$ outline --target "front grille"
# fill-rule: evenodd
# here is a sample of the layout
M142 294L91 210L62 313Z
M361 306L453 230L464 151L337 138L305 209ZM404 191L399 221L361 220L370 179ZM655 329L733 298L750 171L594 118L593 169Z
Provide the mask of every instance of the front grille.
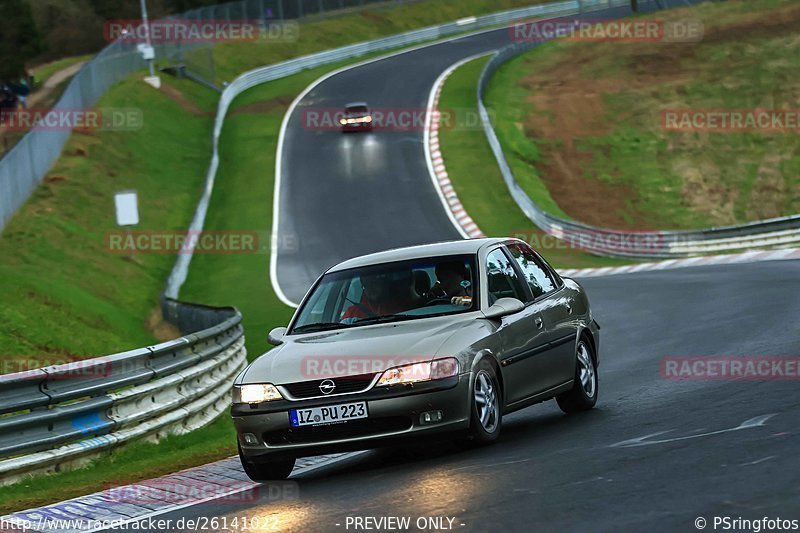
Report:
M269 445L277 446L291 444L308 444L326 441L369 436L402 431L411 428L411 418L399 416L369 419L355 420L347 422L321 426L291 428L263 434L264 441Z
M332 396L361 391L367 388L376 375L371 373L330 379L335 385L335 389L327 396ZM282 385L294 398L307 398L320 396L324 396L320 389L320 384L327 379L309 381L293 383Z

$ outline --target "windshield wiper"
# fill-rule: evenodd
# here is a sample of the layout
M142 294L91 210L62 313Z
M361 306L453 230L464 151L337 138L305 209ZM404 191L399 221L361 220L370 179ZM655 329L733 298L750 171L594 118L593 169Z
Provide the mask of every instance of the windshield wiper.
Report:
M408 320L417 318L421 318L416 315L392 314L388 315L383 315L375 317L370 317L358 320L354 325L361 325L381 323L395 321Z
M350 327L353 325L351 324L342 323L336 322L321 322L315 323L307 324L293 328L292 332L296 333L318 331L322 331L326 330Z

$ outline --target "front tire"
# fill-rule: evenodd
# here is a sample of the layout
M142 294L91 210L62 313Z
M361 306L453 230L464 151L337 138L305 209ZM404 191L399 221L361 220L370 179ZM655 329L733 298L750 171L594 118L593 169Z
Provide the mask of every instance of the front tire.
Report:
M582 337L578 343L576 354L576 371L573 388L567 392L556 397L556 401L563 412L568 414L588 410L595 406L598 396L598 378L596 362L590 344Z
M475 380L472 387L471 404L470 441L475 444L484 445L493 443L498 439L502 423L501 404L501 391L495 369L490 363L484 360L480 363L476 372Z
M254 463L249 461L242 452L241 447L239 447L239 457L244 470L247 475L252 481L260 483L271 481L286 480L291 473L295 465L296 458L276 460L263 463Z

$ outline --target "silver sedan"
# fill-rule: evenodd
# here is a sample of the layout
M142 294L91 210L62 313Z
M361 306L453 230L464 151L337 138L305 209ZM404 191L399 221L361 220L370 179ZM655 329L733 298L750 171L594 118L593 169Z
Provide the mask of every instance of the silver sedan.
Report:
M566 414L592 408L597 402L599 330L583 288L574 280L563 278L523 241L512 239L482 239L440 243L393 250L348 260L328 270L314 283L287 328L276 328L268 335L275 348L258 358L239 375L234 383L232 411L243 469L255 481L287 478L297 457L383 446L404 439L455 437L477 444L490 444L499 437L503 415L554 397Z

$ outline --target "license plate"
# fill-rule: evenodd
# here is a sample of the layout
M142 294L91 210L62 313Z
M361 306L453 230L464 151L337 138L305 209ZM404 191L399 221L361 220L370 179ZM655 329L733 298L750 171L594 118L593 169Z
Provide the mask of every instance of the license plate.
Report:
M346 422L351 420L368 418L367 406L366 402L355 402L352 403L302 409L295 409L289 410L290 425L293 427L323 425L328 424Z

